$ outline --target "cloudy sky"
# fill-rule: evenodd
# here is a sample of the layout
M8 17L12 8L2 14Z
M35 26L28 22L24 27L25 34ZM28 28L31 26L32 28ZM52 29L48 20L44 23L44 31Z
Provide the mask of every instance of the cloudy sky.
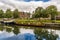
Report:
M39 6L45 8L50 5L54 5L57 6L59 12L60 10L60 0L0 0L0 9L6 10L7 8L11 8L9 9L14 10L16 8L20 10L18 11L26 11L24 12L28 11L26 12L31 12L35 10L35 8L37 8Z

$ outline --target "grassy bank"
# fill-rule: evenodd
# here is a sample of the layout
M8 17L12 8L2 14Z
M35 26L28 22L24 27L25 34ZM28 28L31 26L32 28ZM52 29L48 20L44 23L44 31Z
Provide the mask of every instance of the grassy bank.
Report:
M29 20L25 19L16 19L14 22L18 24L25 24L32 25L30 24L35 25L42 25L42 22L38 21L39 20L35 20L27 19Z
M56 23L60 23L60 20L56 20Z
M50 23L52 21L50 20L40 20L28 19L16 19L14 22L17 24L23 24L34 25L44 25L44 23Z

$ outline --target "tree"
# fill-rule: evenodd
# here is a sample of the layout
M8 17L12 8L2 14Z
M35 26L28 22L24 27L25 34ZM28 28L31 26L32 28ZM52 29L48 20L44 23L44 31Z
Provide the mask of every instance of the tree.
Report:
M42 17L39 15L41 15L43 8L42 7L38 7L38 9L37 7L33 15L33 18L37 18Z
M43 7L40 7L36 8L36 9L33 15L33 18L41 18L39 17L45 18L49 16L46 12L46 9L41 8Z
M4 11L2 10L0 10L0 18L3 18Z
M13 12L13 17L15 18L19 18L19 13L18 9L15 9Z
M55 16L57 15L57 10L56 6L52 5L51 5L46 8L47 12L47 13L51 15L51 20L55 20Z
M9 9L8 8L4 14L4 18L12 18L13 15L11 10Z
M49 15L46 10L47 9L43 9L40 15L42 18L48 18L49 16Z

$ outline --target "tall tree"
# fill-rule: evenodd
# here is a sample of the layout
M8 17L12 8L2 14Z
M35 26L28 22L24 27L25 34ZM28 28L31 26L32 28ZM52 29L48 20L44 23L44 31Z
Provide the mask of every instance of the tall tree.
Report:
M42 7L38 7L38 9L37 7L33 15L33 18L37 18L42 17L39 15L41 15L43 8Z
M49 16L49 15L46 10L47 9L43 9L40 15L42 18L48 18Z
M18 9L15 9L13 12L13 17L15 18L19 18L19 13Z
M56 6L52 5L49 6L45 9L47 9L47 13L51 15L51 20L55 20L55 16L59 13L57 13L57 9Z
M0 18L3 18L4 11L2 10L0 10Z
M13 15L11 10L9 9L8 8L4 14L4 18L12 18Z
M40 17L44 18L48 17L48 13L47 15L46 10L41 7L40 7L36 8L36 9L33 15L34 18L40 18Z

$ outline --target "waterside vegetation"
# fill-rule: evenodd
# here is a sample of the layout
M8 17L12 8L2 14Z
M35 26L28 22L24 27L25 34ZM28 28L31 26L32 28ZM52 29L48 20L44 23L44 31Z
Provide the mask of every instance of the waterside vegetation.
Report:
M21 12L18 11L18 9L15 9L14 11L11 11L10 9L7 9L5 13L3 10L0 10L0 19L7 18L7 20L10 18L11 18L11 21L12 19L16 19L14 21L17 24L29 24L29 25L44 25L44 23L60 23L60 20L57 20L57 18L56 17L60 14L60 12L57 11L57 7L53 5L48 6L47 8L44 9L44 8L41 7L37 7L36 10L32 12L32 15L31 18L25 15L27 17L23 18L24 15L23 14L24 14L24 12L22 12L23 13L22 15L22 18L21 18L21 15L18 14L21 14ZM29 13L30 16L31 14ZM27 14L25 13L25 14Z

